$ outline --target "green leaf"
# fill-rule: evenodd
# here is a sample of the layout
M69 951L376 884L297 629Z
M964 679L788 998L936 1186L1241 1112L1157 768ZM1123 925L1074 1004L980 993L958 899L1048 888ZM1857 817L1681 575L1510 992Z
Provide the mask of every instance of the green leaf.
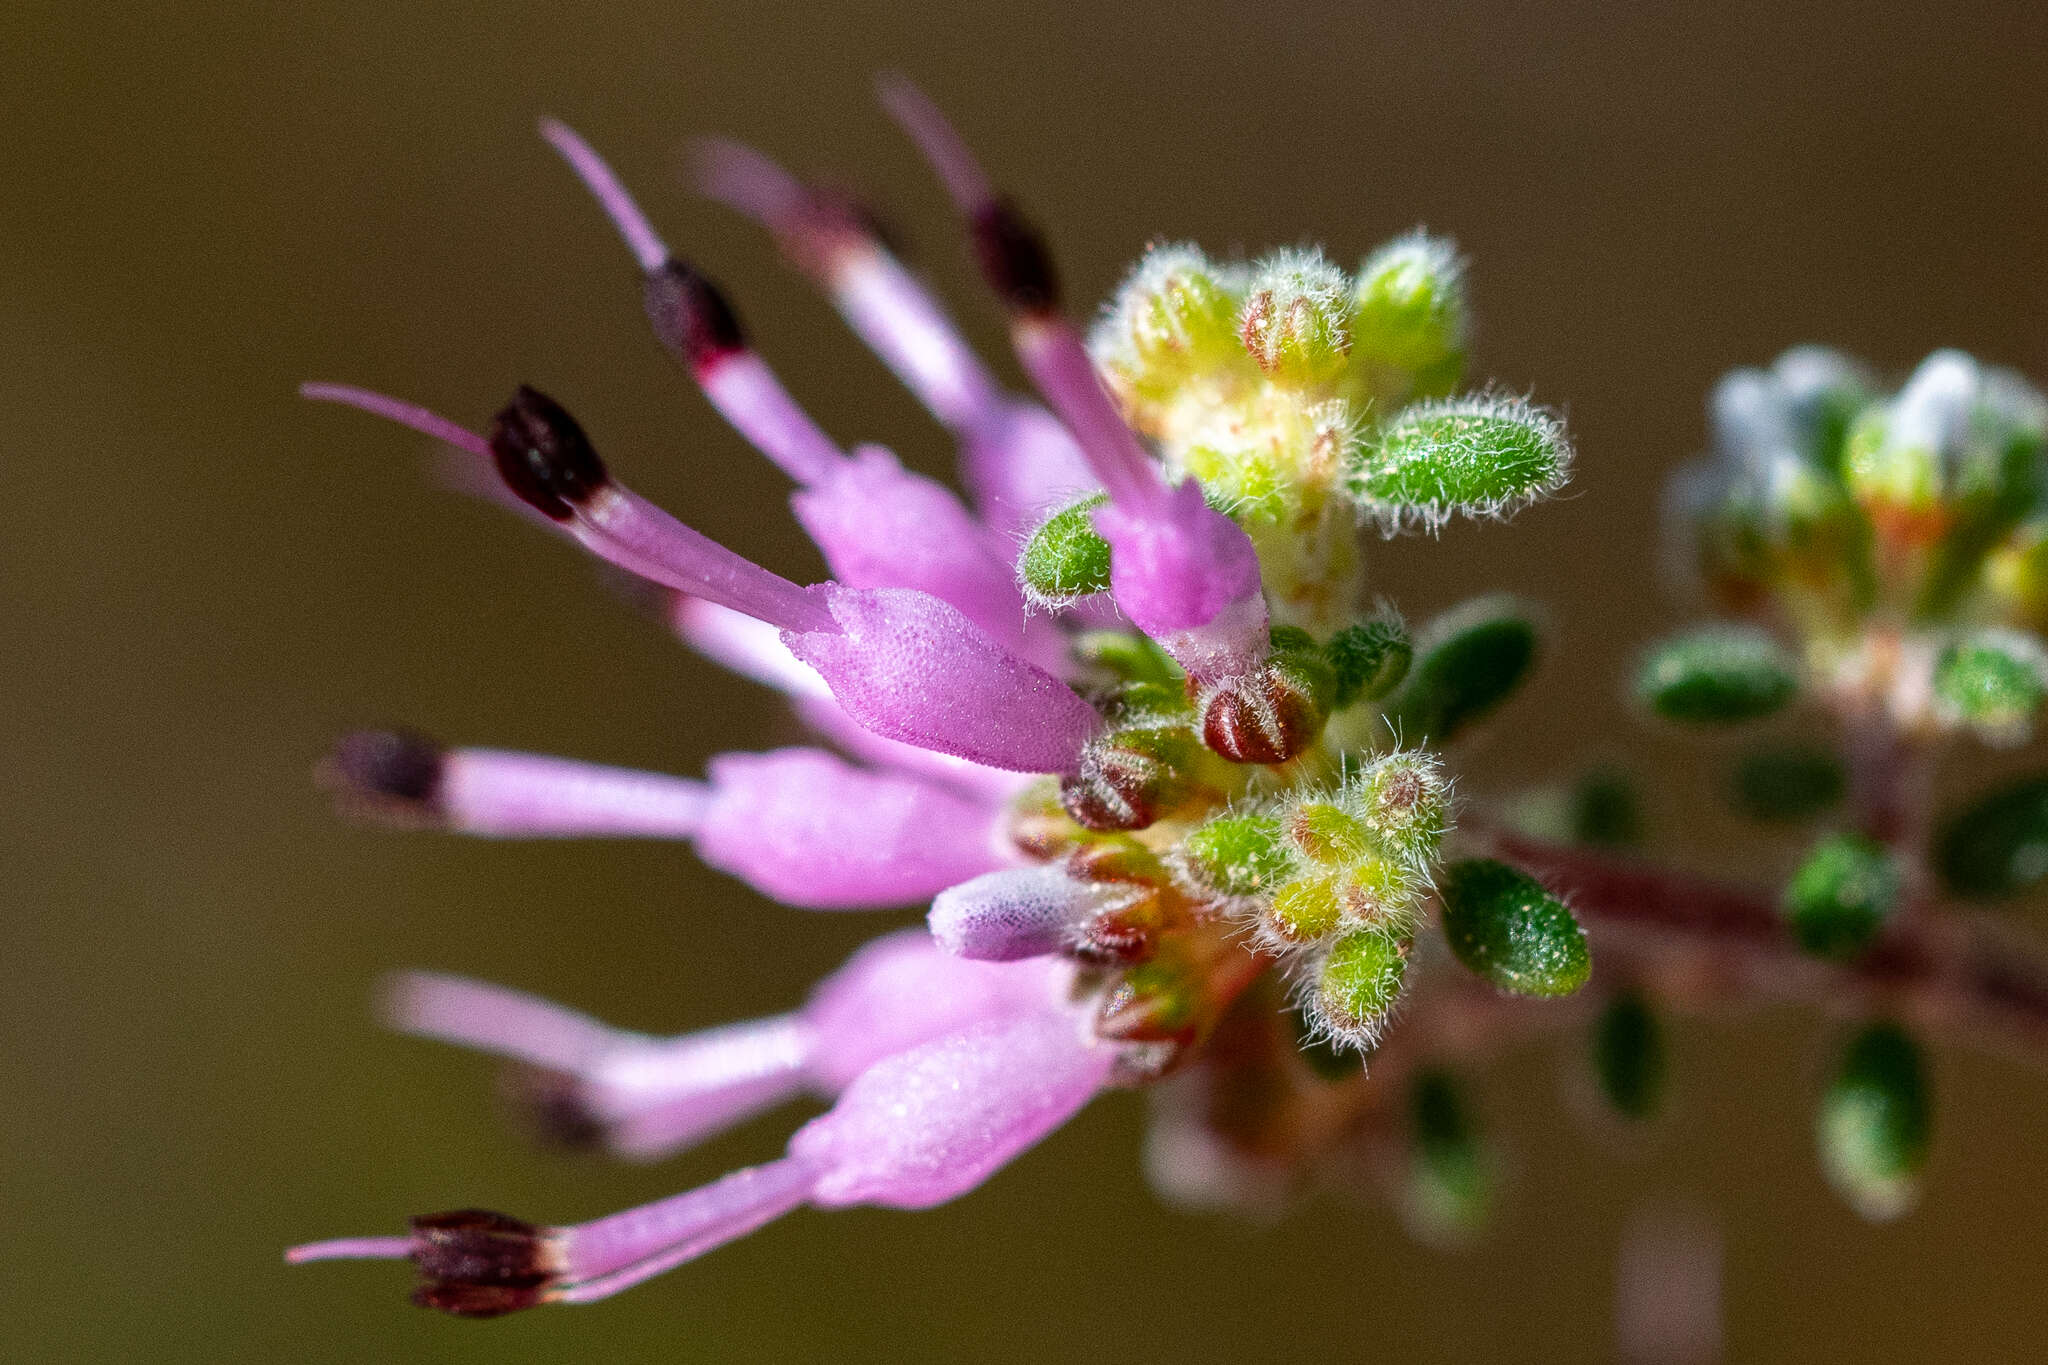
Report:
M1850 1044L1820 1106L1815 1132L1823 1171L1832 1186L1863 1217L1875 1222L1893 1219L1911 1207L1930 1147L1931 1108L1928 1084L1918 1048L1896 1025L1885 1023L1870 1027Z
M1412 646L1405 627L1397 617L1383 617L1342 628L1330 638L1324 651L1337 676L1333 707L1340 709L1361 700L1375 700L1391 691L1407 676L1412 660Z
M1781 905L1802 948L1812 955L1837 960L1849 960L1865 950L1896 907L1902 887L1901 873L1886 848L1860 834L1845 833L1824 838L1806 857L1786 888Z
M1480 396L1420 403L1402 412L1360 445L1345 485L1362 504L1395 519L1408 515L1436 525L1453 513L1492 515L1508 512L1563 486L1573 455L1560 423L1546 412L1511 398Z
M1643 822L1638 795L1633 782L1617 772L1596 771L1585 774L1572 788L1569 798L1570 837L1574 842L1601 847L1627 847L1640 843L1643 837Z
M1726 724L1762 718L1782 708L1799 690L1795 662L1768 634L1751 628L1712 626L1657 645L1644 660L1635 683L1638 695L1659 717L1688 724Z
M2010 895L2038 884L2048 873L2048 776L2034 776L1993 791L1945 820L1934 841L1934 862L1944 881L1959 895L1976 899L1990 899Z
M1028 599L1038 606L1058 606L1110 588L1110 544L1095 530L1090 514L1106 502L1106 494L1097 493L1079 500L1050 515L1030 536L1017 562L1018 580Z
M1755 820L1770 822L1794 822L1814 817L1840 802L1846 792L1846 774L1840 760L1830 751L1812 746L1774 747L1753 750L1740 759L1732 776L1732 799L1738 809Z
M1436 1243L1456 1243L1468 1239L1484 1222L1491 1208L1493 1189L1492 1170L1478 1128L1455 1081L1442 1069L1431 1068L1418 1073L1410 1089L1411 1151L1405 1210L1417 1235Z
M1984 630L1946 647L1937 660L1933 683L1936 706L1949 724L1968 727L1993 743L2017 743L2026 739L2033 719L2048 693L2048 653L2036 637L2018 630Z
M1661 1104L1666 1076L1666 1058L1662 1026L1646 1000L1638 991L1629 990L1615 996L1604 1008L1594 1028L1592 1044L1593 1067L1602 1093L1616 1113L1630 1120L1642 1121L1653 1116Z
M1416 663L1388 709L1388 719L1405 744L1448 743L1462 728L1485 717L1509 698L1529 674L1537 653L1537 631L1527 611L1511 597L1488 596L1464 603L1431 623L1416 648Z
M1463 965L1501 990L1517 994L1542 997L1568 995L1584 985L1591 973L1591 959L1584 933L1566 906L1525 873L1497 861L1480 859L1453 864L1440 886L1444 933L1454 955Z

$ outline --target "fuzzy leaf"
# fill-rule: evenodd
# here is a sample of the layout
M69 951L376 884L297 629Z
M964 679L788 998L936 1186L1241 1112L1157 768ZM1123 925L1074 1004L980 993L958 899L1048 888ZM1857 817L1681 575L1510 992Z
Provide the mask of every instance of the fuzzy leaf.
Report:
M1732 798L1737 808L1755 820L1771 822L1805 820L1839 803L1846 791L1846 775L1840 761L1830 751L1810 746L1764 748L1747 753L1738 763L1732 778Z
M1897 1025L1875 1024L1851 1042L1821 1104L1816 1126L1821 1165L1831 1185L1860 1215L1872 1221L1886 1221L1909 1209L1930 1147L1931 1109L1928 1086L1918 1047Z
M1714 626L1701 629L1656 646L1642 663L1636 682L1637 693L1650 709L1663 718L1689 724L1728 724L1760 718L1781 709L1799 690L1794 660L1765 632L1748 628Z
M1375 700L1393 690L1407 676L1412 660L1412 646L1404 626L1397 618L1383 617L1346 627L1333 634L1324 651L1337 676L1333 706L1339 710L1361 700Z
M1525 873L1497 861L1481 859L1454 863L1440 886L1445 937L1460 963L1501 990L1528 996L1561 996L1577 991L1590 976L1591 960L1584 933L1566 906Z
M1433 621L1417 645L1415 665L1388 710L1388 717L1405 743L1447 744L1459 730L1491 713L1519 687L1534 663L1537 647L1536 628L1526 611L1510 597L1490 596L1465 603Z
M1560 424L1546 412L1511 398L1469 397L1418 404L1404 411L1360 446L1347 477L1347 489L1366 507L1395 516L1413 515L1433 525L1455 512L1488 516L1512 510L1559 488L1566 478L1573 453Z
M1031 534L1017 562L1018 580L1028 599L1038 606L1055 606L1110 589L1110 545L1095 529L1090 514L1106 502L1106 494L1095 494L1073 503L1052 514Z
M1990 899L2010 895L2038 884L2048 873L2048 776L2033 776L1997 789L1946 819L1934 842L1934 862L1945 882L1960 895L1977 899Z
M2048 693L2048 653L2036 637L2018 630L1984 630L1946 647L1937 661L1933 683L1936 705L1949 723L1968 727L1993 743L2019 743L2026 738L2033 719Z
M1884 847L1859 834L1839 834L1820 841L1788 882L1782 907L1803 950L1816 956L1838 960L1852 959L1868 946L1896 907L1902 885L1900 871Z
M1603 1095L1616 1113L1627 1119L1639 1121L1652 1117L1661 1104L1666 1074L1666 1059L1662 1027L1645 998L1633 989L1615 996L1602 1011L1594 1030L1592 1052L1594 1071Z

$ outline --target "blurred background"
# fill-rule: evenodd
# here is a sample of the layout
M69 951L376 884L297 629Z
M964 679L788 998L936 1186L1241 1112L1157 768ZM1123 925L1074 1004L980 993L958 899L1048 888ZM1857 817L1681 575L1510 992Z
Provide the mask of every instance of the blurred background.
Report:
M1586 754L1660 774L1649 809L1662 847L1695 864L1774 871L1786 852L1718 813L1698 748L1653 739L1621 703L1621 672L1678 603L1654 570L1661 480L1702 442L1701 398L1718 373L1810 338L1842 344L1894 372L1944 343L2048 377L2047 9L2031 4L1724 3L1708 6L1022 0L1000 5L129 4L12 0L0 10L0 459L19 498L0 540L0 838L6 918L0 941L0 1337L12 1359L307 1360L1599 1359L1611 1355L1616 1246L1642 1200L1679 1197L1721 1228L1730 1359L2026 1358L2047 1353L2047 1078L1953 1048L1936 1053L1941 1125L1924 1207L1894 1227L1866 1228L1827 1193L1811 1159L1811 1104L1830 1026L1774 1011L1680 1028L1675 1113L1649 1141L1624 1147L1575 1120L1569 1053L1513 1053L1478 1092L1514 1177L1493 1236L1461 1255L1417 1247L1382 1206L1328 1197L1261 1226L1171 1212L1151 1199L1136 1165L1143 1105L1114 1095L972 1197L933 1213L802 1214L612 1303L476 1325L408 1308L402 1266L282 1267L283 1245L471 1203L567 1222L643 1201L776 1151L793 1116L776 1115L660 1168L541 1153L501 1124L486 1063L379 1032L367 1008L379 972L406 964L459 970L545 992L628 1025L669 1031L782 1008L890 916L810 917L766 905L667 845L498 845L352 829L332 816L308 772L338 728L398 720L443 737L694 772L712 750L785 737L770 699L672 646L562 548L430 484L419 440L292 394L306 377L372 384L478 424L524 379L568 401L624 476L707 532L801 580L817 563L786 517L784 480L717 421L647 338L626 253L531 129L541 111L569 118L614 158L674 242L726 283L764 350L829 429L943 471L946 443L759 235L682 186L685 137L723 130L872 193L992 355L1003 338L934 185L871 101L871 73L897 67L922 80L1050 232L1078 303L1100 297L1155 233L1248 250L1318 239L1342 262L1418 222L1455 236L1473 259L1478 375L1565 407L1583 450L1573 494L1518 520L1374 549L1375 585L1415 617L1500 585L1549 602L1556 630L1541 678L1459 767L1469 793L1558 778Z

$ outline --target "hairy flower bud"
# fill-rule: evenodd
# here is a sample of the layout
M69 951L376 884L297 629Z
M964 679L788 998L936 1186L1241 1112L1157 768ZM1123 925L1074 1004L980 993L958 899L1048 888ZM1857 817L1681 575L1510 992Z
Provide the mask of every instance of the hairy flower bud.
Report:
M1246 294L1243 268L1218 267L1197 247L1185 244L1154 244L1128 275L1089 336L1091 353L1142 429L1150 405L1174 400L1192 379L1208 371L1243 364L1243 352L1237 335L1238 315Z
M1375 1043L1401 991L1411 945L1407 940L1377 928L1363 928L1346 934L1334 941L1312 967L1303 1001L1304 1009L1319 1030L1341 1046L1364 1049Z
M1175 850L1175 870L1198 896L1226 899L1248 899L1269 895L1297 866L1280 817L1265 813L1241 813L1215 817L1192 830Z
M1271 632L1272 650L1263 666L1248 674L1207 681L1198 686L1196 703L1200 732L1207 747L1237 763L1280 764L1303 752L1321 734L1336 692L1336 673L1311 637L1295 627L1275 627Z
M1095 528L1091 514L1106 502L1105 494L1095 493L1074 501L1050 514L1029 536L1016 563L1017 580L1031 606L1051 611L1110 588L1111 547Z
M1353 366L1382 372L1374 386L1381 398L1424 397L1444 393L1456 384L1463 366L1469 323L1464 263L1452 242L1418 231L1384 244L1360 265L1352 291L1350 323Z
M1259 368L1275 381L1292 385L1328 383L1344 370L1350 346L1348 285L1342 272L1316 250L1289 249L1278 252L1254 264L1238 326L1240 340Z

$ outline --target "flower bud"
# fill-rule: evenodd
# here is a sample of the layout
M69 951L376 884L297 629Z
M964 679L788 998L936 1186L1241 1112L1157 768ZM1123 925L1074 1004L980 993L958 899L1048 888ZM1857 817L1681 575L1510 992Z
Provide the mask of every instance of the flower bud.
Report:
M1291 945L1316 941L1334 932L1342 920L1344 907L1340 896L1341 874L1325 872L1296 878L1281 885L1260 915L1261 927L1278 943Z
M1445 392L1456 384L1463 367L1469 322L1464 263L1451 242L1419 231L1386 243L1365 260L1357 273L1351 300L1352 364L1357 367L1390 374L1378 386L1382 397L1425 396ZM1402 381L1398 388L1391 382L1396 375Z
M1415 664L1387 712L1389 720L1404 743L1446 745L1461 729L1491 713L1520 686L1534 662L1537 646L1536 629L1526 610L1512 598L1496 595L1471 600L1433 620L1417 644Z
M1232 899L1245 899L1270 895L1284 879L1294 874L1297 865L1280 818L1268 813L1222 815L1197 827L1182 840L1175 853L1175 869L1199 896Z
M1503 515L1560 488L1567 476L1573 453L1560 423L1545 412L1516 399L1485 396L1422 403L1406 409L1358 447L1346 476L1346 487L1361 506L1392 523L1412 519L1434 527L1456 512L1477 517Z
M1207 1001L1205 964L1178 950L1164 949L1149 960L1126 969L1103 997L1094 1028L1099 1037L1127 1042L1180 1043L1191 1041L1202 1028Z
M1567 995L1582 987L1591 973L1591 959L1584 934L1568 909L1528 875L1494 860L1467 860L1453 865L1440 887L1443 930L1451 950L1462 964L1504 992L1538 997Z
M1781 709L1799 690L1795 661L1767 634L1754 628L1714 626L1703 628L1658 645L1645 659L1638 672L1635 691L1644 703L1661 718L1690 724L1728 724L1760 718Z
M2048 777L2033 775L1997 789L1947 817L1934 840L1934 864L1948 886L1960 895L1974 899L1995 899L2028 889L2048 877Z
M1592 1066L1602 1095L1616 1114L1638 1122L1652 1117L1661 1104L1666 1076L1666 1059L1662 1028L1647 1000L1638 992L1630 989L1615 996L1603 1009L1593 1029Z
M1337 678L1332 709L1342 709L1360 701L1376 700L1392 691L1406 676L1412 660L1412 647L1405 627L1397 617L1385 616L1346 627L1333 634L1324 649Z
M1358 812L1378 848L1394 859L1419 867L1433 861L1449 820L1449 787L1438 758L1424 750L1390 752L1372 761L1345 787L1352 806Z
M1373 841L1362 821L1338 804L1327 801L1303 801L1291 807L1286 818L1287 835L1296 849L1311 862L1326 865L1343 866L1365 857L1372 851Z
M1333 381L1345 370L1350 346L1348 285L1342 273L1316 250L1289 249L1275 253L1254 265L1238 327L1243 346L1266 376L1287 385L1325 384Z
M1924 1168L1930 1143L1931 1109L1927 1083L1918 1048L1896 1025L1875 1024L1850 1043L1821 1103L1815 1127L1821 1164L1829 1183L1860 1215L1871 1221L1886 1221L1907 1212L1916 1197L1919 1172Z
M1061 801L1068 814L1086 828L1097 830L1139 830L1170 814L1212 801L1217 794L1205 779L1205 753L1193 730L1181 690L1164 684L1131 684L1120 691L1108 704L1110 728L1084 745L1074 774L1062 780Z
M1364 1049L1374 1044L1401 990L1411 944L1379 928L1367 928L1351 931L1335 941L1313 967L1304 1008L1316 1025L1340 1046Z
M1261 764L1283 763L1303 752L1321 735L1337 687L1334 670L1306 632L1290 627L1274 627L1271 632L1272 649L1265 663L1251 673L1203 682L1197 697L1200 733L1206 746L1234 762Z
M1854 419L1872 397L1872 384L1867 370L1853 358L1832 349L1815 345L1799 345L1786 350L1772 363L1771 374L1783 395L1790 432L1805 459L1823 469L1838 469L1842 444Z
M1111 547L1095 528L1090 514L1107 500L1105 494L1095 493L1071 503L1048 516L1029 537L1017 561L1017 577L1030 605L1047 610L1063 607L1080 598L1109 590L1110 584Z
M1829 750L1812 746L1772 747L1751 751L1739 760L1732 778L1732 798L1738 810L1758 821L1799 821L1818 815L1839 802L1846 792L1847 780L1840 760Z
M1859 834L1839 834L1822 840L1808 855L1786 887L1781 906L1802 948L1815 956L1840 960L1852 959L1866 948L1895 909L1901 890L1901 873L1883 846Z
M1982 631L1947 646L1936 661L1933 684L1937 713L1950 727L1967 727L1988 742L2001 745L2022 744L2028 737L2034 717L2048 693L2048 652L2037 637L2017 630L1994 629Z
M1123 283L1089 337L1091 353L1143 427L1146 405L1172 401L1195 375L1244 362L1236 327L1245 292L1243 270L1216 266L1195 245L1153 245Z

